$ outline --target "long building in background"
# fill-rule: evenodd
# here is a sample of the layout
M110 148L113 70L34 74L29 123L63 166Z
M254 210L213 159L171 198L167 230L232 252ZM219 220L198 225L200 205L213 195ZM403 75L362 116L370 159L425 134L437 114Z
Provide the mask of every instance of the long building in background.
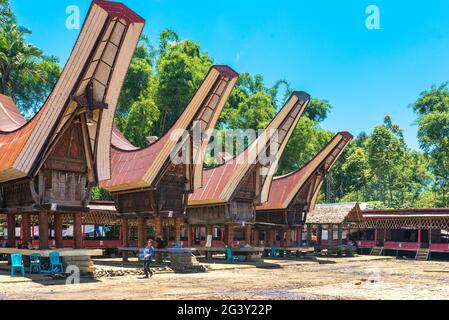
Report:
M252 226L255 222L256 206L266 201L271 181L283 152L291 135L310 100L310 96L303 92L295 92L261 135L243 152L235 158L229 159L219 166L204 172L203 187L197 190L189 197L187 214L189 246L200 244L209 236L218 240L216 246L223 246L223 241L228 245L234 245L235 232L244 232L246 241L251 243L252 233ZM267 155L269 150L275 151L272 161L262 162L263 155Z
M254 244L258 245L262 242L268 245L277 244L283 246L290 246L295 243L300 246L302 238L302 229L307 219L307 213L314 209L319 192L326 177L336 162L352 139L352 135L346 132L340 132L309 162L305 166L298 170L289 174L274 178L270 190L268 201L262 204L257 207L255 238Z
M22 119L11 99L6 97L0 97L0 213L6 214L9 246L14 247L16 238L15 229L17 221L22 224L22 238L25 243L32 241L31 224L38 224L39 247L45 249L49 247L49 221L54 227L54 245L58 248L63 246L62 226L64 221L73 225L74 248L80 248L82 244L82 216L87 212L91 188L101 180L110 178L111 133L117 101L130 63L144 25L144 20L125 6L119 3L96 0L91 5L80 34L68 60L52 92L36 115L27 123Z

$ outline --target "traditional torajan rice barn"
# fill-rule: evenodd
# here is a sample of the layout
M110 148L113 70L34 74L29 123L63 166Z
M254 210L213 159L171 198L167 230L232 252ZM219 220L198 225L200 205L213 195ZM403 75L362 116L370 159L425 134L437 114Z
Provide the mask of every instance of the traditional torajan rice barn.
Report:
M117 100L132 57L144 25L144 20L122 4L97 0L92 3L77 41L62 73L52 92L40 110L29 122L25 123L10 99L2 97L0 112L0 212L7 215L8 245L14 248L16 239L15 231L16 219L22 223L22 240L26 243L30 242L32 237L31 224L38 223L39 247L44 250L49 247L49 223L53 224L54 244L57 248L63 247L63 220L73 225L73 247L77 249L82 246L82 225L83 215L89 211L87 206L91 187L110 177L110 146L112 126Z
M244 242L251 243L252 233L252 226L255 221L255 206L266 201L270 187L272 177L276 171L278 162L292 133L309 102L310 96L303 92L295 92L262 134L242 153L235 158L229 159L219 166L204 172L204 178L203 187L194 192L189 198L187 214L189 239L189 245L202 244L211 235L215 241L212 246L217 247L223 246L223 242L230 246L234 245L235 233L240 232L243 236L239 237ZM263 155L267 155L269 150L277 150L274 155L274 161L264 163L261 159Z
M271 245L275 244L283 246L300 245L302 237L302 228L307 218L307 213L314 209L319 192L326 177L329 172L352 139L352 135L346 132L341 132L336 135L313 159L300 169L287 175L273 178L269 194L268 201L258 206L257 211L255 236L255 242L258 246L261 240L265 244Z
M317 205L307 216L307 222L306 220L307 229L311 231L307 236L307 244L316 246L320 248L326 248L329 250L349 244L351 229L355 229L359 223L363 222L363 217L361 207L358 203L341 203L337 204L325 204ZM316 243L313 243L312 239L312 234L316 234Z
M181 224L185 216L188 194L192 192L201 186L204 159L209 139L208 130L214 129L222 109L238 79L238 74L229 67L225 66L213 66L185 110L167 133L144 148L135 148L122 136L118 130L114 130L112 142L112 178L101 182L101 187L108 190L113 194L118 213L121 218L121 232L122 246L129 246L129 235L130 225L137 222L138 232L138 247L144 247L148 238L148 224L154 225L155 237L162 236L164 226L173 230L175 243L181 243ZM170 236L169 230L165 238Z
M372 255L380 255L384 253L411 255L419 259L427 260L432 253L435 256L449 253L449 208L425 208L423 209L376 210L367 210L363 211L364 220L357 226L357 230L352 231L351 236L357 243L360 250L364 251L368 250Z

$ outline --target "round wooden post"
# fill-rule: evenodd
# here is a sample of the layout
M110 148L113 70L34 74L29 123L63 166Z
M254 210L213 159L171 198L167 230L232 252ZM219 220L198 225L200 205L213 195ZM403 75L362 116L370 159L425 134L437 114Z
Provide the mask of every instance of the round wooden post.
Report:
M129 244L129 226L128 219L123 217L121 219L120 235L121 233L121 244L123 247L127 247ZM127 251L123 251L122 254L122 258L124 262L128 261L128 253Z
M23 213L22 216L22 242L26 244L31 243L32 238L31 237L31 215L28 213Z
M331 224L329 225L328 226L328 248L332 248L333 246L333 225Z
M253 245L255 246L259 246L260 244L260 230L256 228L252 229L254 230L254 234Z
M62 248L63 248L63 218L62 214L59 213L55 213L54 216L54 223L55 237L54 235L55 241L55 247L59 249Z
M269 245L275 245L276 243L276 229L273 227L274 228L270 229L270 237L269 235L270 240Z
M83 246L83 233L82 218L82 214L80 213L74 213L73 216L73 224L74 232L73 230L74 242L74 249L81 249Z
M174 223L175 243L181 243L181 220L180 218L176 218Z
M13 214L7 214L7 221L8 241L8 246L13 248L14 247L16 246L16 226L15 215Z
M49 227L48 220L48 212L44 210L40 212L39 217L39 249L44 250L49 248L48 239L48 231Z
M251 245L252 237L252 225L248 224L246 224L245 227L245 240L246 244L247 244Z
M143 216L139 216L137 217L138 233L138 246L139 248L143 248L147 246L147 218Z
M302 228L300 225L297 229L297 245L300 246L302 245Z
M343 240L342 236L343 234L343 226L344 225L340 224L338 226L338 246L342 246L343 244Z
M230 224L226 225L226 244L231 247L233 246L234 242L234 226L233 224Z
M286 245L287 247L291 247L292 245L292 239L291 234L292 236L291 230L292 229L288 228L286 230Z

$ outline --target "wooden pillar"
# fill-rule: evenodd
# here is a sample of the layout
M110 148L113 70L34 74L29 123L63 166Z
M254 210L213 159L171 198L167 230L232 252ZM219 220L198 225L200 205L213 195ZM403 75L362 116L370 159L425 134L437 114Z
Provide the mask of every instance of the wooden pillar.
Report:
M138 246L139 248L143 248L147 246L147 218L143 216L139 216L137 217L138 233Z
M291 247L292 245L292 236L291 238L292 233L290 228L287 228L286 233L286 245L287 247Z
M73 216L73 226L74 232L73 230L74 242L74 249L81 249L83 246L83 233L82 218L82 214L80 213L74 213Z
M344 225L340 224L338 226L338 246L342 246L343 244L343 240L342 236L343 234L343 226Z
M312 225L308 224L307 227L307 231L306 229L307 235L307 245L310 245L312 241Z
M421 230L422 229L418 228L418 238L417 240L418 244L418 248L422 247L421 246Z
M129 226L128 219L123 217L121 219L120 233L121 235L121 244L123 247L127 247L129 244ZM123 251L122 254L122 258L124 262L127 262L128 260L128 253L127 251Z
M429 249L431 249L432 241L432 228L429 228L428 232L429 234Z
M253 245L257 247L258 245L259 247L260 241L260 230L256 228L252 229L254 230L254 234Z
M195 226L189 224L187 228L188 238L188 247L194 247L195 241Z
M162 219L161 216L156 216L154 220L155 234L156 237L161 236L159 237L163 237Z
M175 243L181 243L181 219L179 218L175 218L174 227L174 228L175 240L174 238Z
M22 242L25 244L31 243L32 238L31 237L31 215L28 213L23 213L22 216Z
M332 248L333 246L333 225L331 224L329 225L328 226L328 248Z
M7 214L7 220L8 240L8 246L11 247L15 247L16 245L16 228L15 215L13 214Z
M322 244L322 225L318 225L317 230L317 243L320 247Z
M252 225L248 224L246 224L245 227L245 238L246 244L251 245L252 239Z
M213 225L206 225L206 239L207 241L207 237L210 235L211 237L213 234Z
M62 214L58 213L55 213L54 216L54 228L55 236L54 234L55 242L55 247L58 249L63 248L63 218Z
M231 247L233 246L234 242L234 226L233 224L230 224L226 225L226 244Z
M379 245L378 244L378 230L377 227L374 231L374 238L375 246Z
M280 228L279 230L280 246L283 247L285 246L285 240L284 242L285 236L284 238L285 232L283 228Z
M297 229L297 245L300 246L302 245L302 228L300 225Z
M48 239L48 231L49 227L48 222L48 212L44 210L40 212L39 217L39 249L47 249L49 248Z
M270 234L269 236L270 242L267 244L272 245L276 244L276 230L277 229L273 228L271 229L270 230Z

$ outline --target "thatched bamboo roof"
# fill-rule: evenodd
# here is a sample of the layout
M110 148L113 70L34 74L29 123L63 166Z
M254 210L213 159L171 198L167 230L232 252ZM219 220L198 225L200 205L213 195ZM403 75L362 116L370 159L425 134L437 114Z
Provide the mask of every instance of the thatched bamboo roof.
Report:
M341 203L337 204L329 204L317 205L315 209L308 214L306 224L330 224L353 223L357 223L363 221L363 216L362 212L361 207L358 203Z

